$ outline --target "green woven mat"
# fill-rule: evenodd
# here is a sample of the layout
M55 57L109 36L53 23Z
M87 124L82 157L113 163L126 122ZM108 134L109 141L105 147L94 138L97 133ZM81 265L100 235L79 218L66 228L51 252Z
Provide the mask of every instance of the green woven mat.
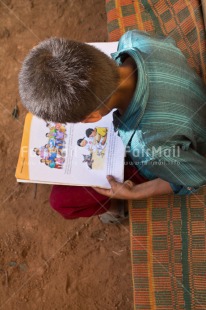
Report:
M178 196L170 195L139 201L130 201L130 218L131 248L134 290L134 301L135 309L141 310L157 309L167 310L182 309L186 310L195 309L206 309L206 206L206 187L203 187L197 194L189 196Z
M175 39L177 45L182 51L186 57L190 66L194 68L206 81L206 37L203 18L203 14L201 2L200 0L121 0L106 0L107 21L109 38L110 41L118 41L122 34L128 30L135 29L144 30L152 34L156 33L161 35L170 36Z
M131 248L134 290L134 308L140 310L182 310L201 310L206 309L206 193L206 186L200 192L189 197L183 197L171 195L140 201L130 201L130 216ZM203 19L201 0L106 0L109 40L117 41L125 31L132 29L144 30L152 34L159 34L173 37L187 59L190 66L206 81L206 36Z

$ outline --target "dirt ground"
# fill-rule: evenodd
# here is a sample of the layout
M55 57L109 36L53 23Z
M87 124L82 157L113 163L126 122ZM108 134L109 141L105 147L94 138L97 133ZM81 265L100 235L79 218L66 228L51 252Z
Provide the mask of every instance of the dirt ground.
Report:
M1 200L0 205L0 309L7 310L60 309L83 310L111 310L115 309L128 310L132 309L132 287L129 242L129 228L128 223L118 226L103 225L97 218L83 219L66 221L51 209L48 202L50 186L44 185L38 185L36 195L34 184L18 184L14 178L26 110L21 105L18 93L18 74L22 61L29 50L41 40L51 36L58 36L90 42L95 41L107 41L106 17L104 0L0 0L0 125L1 129L0 142L0 180L1 184L0 191ZM14 120L10 117L17 99L20 111L19 120Z

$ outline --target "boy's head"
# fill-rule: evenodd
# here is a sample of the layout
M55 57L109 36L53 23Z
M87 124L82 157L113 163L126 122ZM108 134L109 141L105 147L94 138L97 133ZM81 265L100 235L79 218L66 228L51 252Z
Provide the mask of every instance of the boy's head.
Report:
M87 142L84 138L83 139L79 139L77 142L77 145L81 147L82 147L86 146Z
M85 120L88 115L104 106L108 99L118 86L119 78L118 68L114 61L97 49L87 44L58 38L51 38L42 42L32 49L24 61L19 76L19 89L21 98L23 103L28 110L34 114L46 120L50 121L63 123L68 122L77 122Z

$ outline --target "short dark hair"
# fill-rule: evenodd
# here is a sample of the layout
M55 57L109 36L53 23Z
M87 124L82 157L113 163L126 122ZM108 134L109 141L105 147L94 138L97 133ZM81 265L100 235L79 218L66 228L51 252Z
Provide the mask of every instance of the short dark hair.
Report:
M85 133L86 133L86 136L89 137L94 130L95 129L89 128L88 128Z
M81 142L85 139L84 138L82 139L78 139L77 141L77 145L80 146L81 146Z
M64 123L69 122L78 122L83 120L90 114L106 102L109 97L115 90L118 85L119 77L117 66L114 61L105 54L96 48L88 44L59 38L51 38L41 42L35 47L30 52L24 60L19 76L19 90L22 101L26 108L32 113L48 121Z

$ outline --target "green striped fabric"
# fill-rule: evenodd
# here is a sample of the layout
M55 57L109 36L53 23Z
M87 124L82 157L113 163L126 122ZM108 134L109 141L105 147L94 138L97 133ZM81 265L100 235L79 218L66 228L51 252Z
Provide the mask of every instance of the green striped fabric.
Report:
M113 115L116 116L115 125L118 128L119 134L128 152L139 172L147 179L153 179L158 177L170 183L175 193L182 194L189 194L206 183L206 88L202 81L188 65L184 56L171 39L152 37L141 31L133 30L124 34L119 41L118 51L111 56L120 64L125 56L129 54L135 61L138 69L138 83L133 98L124 115L120 116L117 110Z

